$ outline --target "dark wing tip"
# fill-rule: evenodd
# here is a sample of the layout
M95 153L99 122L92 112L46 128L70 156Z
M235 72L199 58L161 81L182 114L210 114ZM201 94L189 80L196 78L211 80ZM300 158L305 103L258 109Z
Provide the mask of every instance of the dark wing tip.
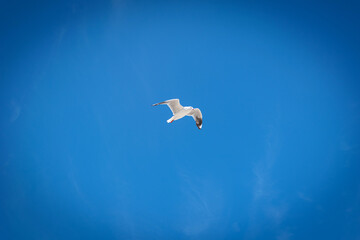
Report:
M162 104L166 104L168 102L166 101L158 103L151 105L154 106L161 105Z
M196 124L199 130L202 128L202 119L197 119Z

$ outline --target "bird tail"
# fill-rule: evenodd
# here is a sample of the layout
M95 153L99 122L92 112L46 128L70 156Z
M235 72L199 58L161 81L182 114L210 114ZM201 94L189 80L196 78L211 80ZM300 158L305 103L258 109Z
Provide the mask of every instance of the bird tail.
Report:
M166 121L168 122L166 123L172 123L170 122L174 121L174 116L172 117Z

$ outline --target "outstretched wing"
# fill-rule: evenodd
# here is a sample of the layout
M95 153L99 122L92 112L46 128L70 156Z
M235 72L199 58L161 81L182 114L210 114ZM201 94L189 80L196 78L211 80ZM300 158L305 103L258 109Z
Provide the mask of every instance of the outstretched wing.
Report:
M195 121L198 128L201 129L202 127L202 114L199 108L195 108L194 110L193 108L193 112L191 116L193 117Z
M164 104L168 105L168 106L171 110L174 116L178 111L179 111L184 108L182 107L184 106L180 105L179 99L169 99L171 100L166 100L166 101L154 104L152 105L155 106Z

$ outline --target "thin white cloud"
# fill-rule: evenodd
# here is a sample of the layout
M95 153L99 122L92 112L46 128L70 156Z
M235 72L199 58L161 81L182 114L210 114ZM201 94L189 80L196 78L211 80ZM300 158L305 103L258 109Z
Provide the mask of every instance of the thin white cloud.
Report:
M221 192L219 190L212 182L207 179L202 179L198 177L191 177L189 174L179 173L182 181L184 201L182 206L180 206L183 213L182 218L180 221L180 228L185 235L190 236L196 236L207 230L221 218L222 204Z
M307 202L313 202L312 198L311 198L303 193L301 192L299 192L298 195L299 198Z
M267 206L265 210L269 218L272 219L273 223L275 223L275 225L280 225L283 220L287 212L288 208L285 203L281 205L276 205L278 206L273 205Z
M291 239L293 235L293 234L287 231L285 231L281 232L281 233L277 235L276 240L291 240Z
M267 126L267 134L264 143L265 153L262 159L259 160L255 165L253 169L254 178L253 199L250 215L250 221L249 226L245 235L245 238L256 239L256 236L261 233L264 222L265 221L275 229L281 229L289 208L287 203L284 199L280 199L279 190L276 186L276 182L273 177L273 167L277 160L280 149L280 144L278 131L279 119L275 119L274 124ZM281 232L280 234L273 236L280 240L286 240L291 238L292 234L288 232Z
M256 165L253 170L255 177L254 196L254 200L258 200L261 198L270 198L274 195L275 191L273 189L273 182L271 178L271 170L273 165L276 160L279 149L279 145L278 136L274 126L269 126L268 135L267 133L265 144L266 142L266 146L264 159L260 160Z
M20 105L16 102L18 101L12 100L10 104L11 110L10 122L13 122L17 120L20 115L22 109Z

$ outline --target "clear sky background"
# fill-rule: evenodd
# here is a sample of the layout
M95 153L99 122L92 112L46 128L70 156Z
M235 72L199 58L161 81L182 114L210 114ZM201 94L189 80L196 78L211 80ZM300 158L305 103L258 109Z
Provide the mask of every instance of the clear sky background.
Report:
M281 240L304 239L360 239L360 29L359 4L355 1L170 1L75 1L2 1L0 8L0 239L272 239ZM151 104L173 98L180 98L182 105L200 108L203 114L203 129L198 130L192 118L188 117L170 124L165 123L172 113L165 105L152 108Z

